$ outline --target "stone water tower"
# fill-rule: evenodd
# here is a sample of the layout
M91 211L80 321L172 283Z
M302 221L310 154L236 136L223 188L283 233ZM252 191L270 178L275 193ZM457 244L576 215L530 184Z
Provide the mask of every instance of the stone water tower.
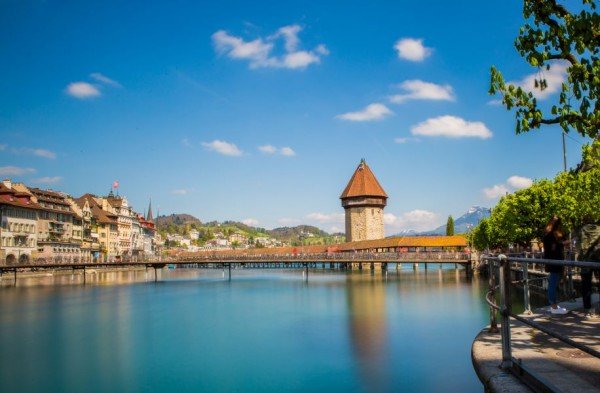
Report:
M388 197L364 159L362 159L345 189L340 197L343 206L345 210L345 224L346 242L355 241L381 239L385 238L384 231L383 209L386 205Z

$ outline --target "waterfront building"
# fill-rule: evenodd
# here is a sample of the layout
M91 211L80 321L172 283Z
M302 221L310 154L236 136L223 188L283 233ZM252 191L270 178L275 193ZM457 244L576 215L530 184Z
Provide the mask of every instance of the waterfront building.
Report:
M153 222L141 217L140 219L142 246L143 254L145 258L149 258L155 255L155 227Z
M80 261L81 255L81 242L73 236L73 229L74 213L69 202L68 203L66 194L60 192L49 190L44 190L37 188L31 188L32 198L34 202L38 204L37 237L37 258L49 261L60 262L76 262Z
M143 254L143 236L141 224L140 219L144 220L142 215L132 211L131 224L131 250L130 254L133 260L138 260Z
M199 238L199 231L193 228L189 230L189 236L191 240L198 240Z
M231 244L232 244L235 242L236 242L240 245L245 245L248 243L248 239L245 235L238 233L234 233L230 235L228 239Z
M111 190L107 197L99 198L102 209L109 213L109 214L117 217L118 246L117 247L117 259L127 258L131 257L133 249L132 244L133 213L125 197L115 196Z
M92 213L92 209L87 199L74 199L69 197L67 199L71 205L71 209L74 211L76 220L80 220L81 224L81 234L80 238L81 242L81 257L83 261L88 262L98 261L100 254L100 246L98 238L97 225L96 221Z
M345 223L346 241L350 242L366 240L383 239L385 235L384 231L383 210L386 205L388 197L364 159L362 159L340 197L343 206L345 210Z
M37 245L37 226L38 206L33 199L32 195L24 185L20 183L13 183L8 179L0 183L0 263L5 262L10 265L29 262L35 257Z
M104 262L107 261L114 261L119 255L119 243L118 220L118 216L110 210L103 210L103 199L88 193L77 199L77 203L81 205L87 202L90 207L95 225L95 230L98 236L99 250L99 259ZM93 233L93 228L90 232Z

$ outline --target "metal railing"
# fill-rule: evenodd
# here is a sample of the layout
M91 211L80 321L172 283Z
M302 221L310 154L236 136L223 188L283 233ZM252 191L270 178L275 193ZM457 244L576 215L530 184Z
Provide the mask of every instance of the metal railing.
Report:
M512 312L511 291L511 285L517 283L523 283L525 314L531 314L529 286L531 281L547 279L543 277L529 280L528 273L529 264L533 263L542 265L567 267L570 283L570 287L572 291L572 268L585 268L600 269L600 262L538 259L515 257L509 257L502 254L497 256L482 256L481 260L487 263L489 276L489 290L485 297L490 309L490 332L497 333L498 329L496 315L498 311L501 318L500 330L502 342L502 359L500 367L511 372L535 391L555 391L551 384L527 368L520 359L516 359L512 355L510 318L518 321L542 332L590 355L600 359L600 351L575 341L540 324L530 319ZM512 264L518 264L522 266L523 279L518 281L511 281L511 270ZM500 306L495 303L496 289L500 289ZM498 285L496 285L496 270L498 270Z
M184 255L180 259L195 261L213 261L217 262L222 261L276 261L280 262L300 260L322 262L332 262L340 260L345 261L368 262L386 261L403 262L423 262L450 261L458 263L464 263L470 261L470 255L463 252L410 252L405 253L391 252L346 252L324 253L307 253L299 252L286 254L272 253L259 254L249 253L208 253L196 255Z

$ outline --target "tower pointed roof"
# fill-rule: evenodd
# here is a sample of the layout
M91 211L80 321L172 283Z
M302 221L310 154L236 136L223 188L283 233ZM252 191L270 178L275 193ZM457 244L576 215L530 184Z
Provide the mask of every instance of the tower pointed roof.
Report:
M367 196L388 198L387 195L364 159L362 159L346 187L340 197L340 199Z
M151 199L150 198L147 214L145 219L150 222L154 221L153 220L153 216L151 203Z

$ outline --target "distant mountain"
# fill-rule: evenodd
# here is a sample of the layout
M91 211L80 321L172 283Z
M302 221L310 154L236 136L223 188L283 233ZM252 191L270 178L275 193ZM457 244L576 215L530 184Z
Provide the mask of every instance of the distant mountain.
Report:
M316 227L307 225L301 225L293 227L281 227L270 230L263 228L250 226L240 222L234 221L226 221L222 222L214 221L202 223L198 218L188 214L170 214L172 215L160 216L156 219L159 230L169 233L187 234L190 228L195 227L199 232L208 231L214 232L221 231L228 233L235 232L244 234L249 237L271 237L280 241L293 244L303 242L306 244L318 243L319 244L327 244L343 240L344 234L330 234Z
M172 225L179 226L192 225L190 224L202 225L201 221L197 218L191 215L187 214L173 214L169 215L158 216L156 219L157 226L160 228L166 227Z
M477 225L482 218L489 217L491 211L489 208L477 206L473 206L464 214L458 218L454 220L455 228L455 234L466 233L473 227ZM431 231L428 231L422 234L441 235L445 235L446 231L446 226L445 224Z
M276 228L272 230L267 230L267 233L271 236L279 240L286 241L296 241L302 238L309 236L326 237L330 236L328 233L316 227L307 225L300 225L293 227L284 227Z
M386 236L389 238L396 237L417 236L420 234L420 233L414 230L410 229L411 230L403 230L397 233L390 236Z

